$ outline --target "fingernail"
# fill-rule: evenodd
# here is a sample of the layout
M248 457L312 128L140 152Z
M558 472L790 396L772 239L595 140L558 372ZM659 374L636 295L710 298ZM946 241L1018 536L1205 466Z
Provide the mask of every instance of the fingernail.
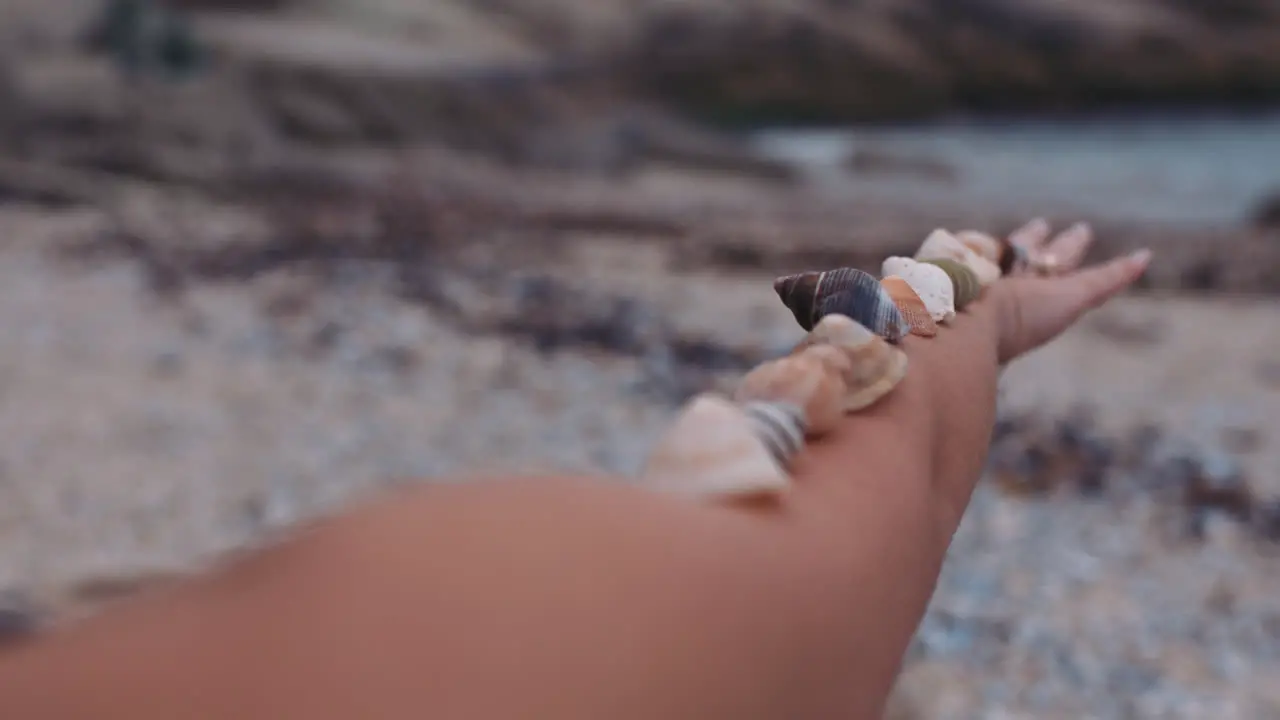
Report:
M1134 252L1130 256L1131 262L1139 266L1145 267L1150 261L1152 257L1152 250L1145 248Z

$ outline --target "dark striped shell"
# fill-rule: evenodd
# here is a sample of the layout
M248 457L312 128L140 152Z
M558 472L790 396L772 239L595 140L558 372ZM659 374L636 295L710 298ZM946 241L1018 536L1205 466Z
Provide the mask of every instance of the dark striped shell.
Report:
M896 342L910 333L911 327L894 302L875 277L863 271L852 268L841 268L822 272L810 272L779 278L774 283L774 289L804 330L809 331L827 314L840 314L850 318L888 340Z
M935 265L944 270L951 279L955 290L955 306L957 311L962 310L980 296L982 289L981 283L976 274L963 263L949 259L932 259L921 262Z
M805 415L802 409L788 403L766 402L749 402L742 409L752 423L757 435L768 450L778 467L785 470L789 468L792 459L803 448L806 431Z

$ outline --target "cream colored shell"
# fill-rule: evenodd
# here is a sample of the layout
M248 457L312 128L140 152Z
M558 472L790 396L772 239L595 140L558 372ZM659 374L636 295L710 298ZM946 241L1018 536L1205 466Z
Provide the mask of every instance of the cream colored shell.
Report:
M955 234L956 238L975 253L993 263L999 263L1003 248L1001 241L986 233L973 230L965 230Z
M905 376L908 363L907 355L900 349L846 316L834 314L824 317L794 352L806 352L808 347L828 345L841 351L849 361L843 376L845 388L843 408L846 413L856 412L870 406L891 392Z
M744 497L775 494L786 489L790 481L786 470L775 457L779 445L786 445L794 452L802 442L803 429L783 428L782 433L799 432L801 439L785 438L772 446L762 435L762 423L744 408L714 394L702 394L691 400L655 445L640 474L640 483L646 487L693 497Z
M932 319L936 322L950 322L956 317L955 300L955 288L946 272L934 265L919 262L909 258L893 257L883 262L883 272L885 276L898 276L908 283L924 303Z
M835 428L843 414L843 397L845 393L842 364L847 365L848 361L839 351L829 347L813 346L801 352L760 365L745 376L734 394L734 401L741 403L756 401L788 403L800 408L804 414L808 434L815 437L827 434Z
M972 270L983 286L989 285L1000 279L1002 274L998 265L980 255L951 233L943 229L937 229L928 236L915 255L915 260L951 259L962 263Z

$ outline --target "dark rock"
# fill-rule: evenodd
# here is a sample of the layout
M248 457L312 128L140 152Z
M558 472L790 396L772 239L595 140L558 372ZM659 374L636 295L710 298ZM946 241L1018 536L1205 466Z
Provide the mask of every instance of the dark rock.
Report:
M1248 454L1258 451L1263 445L1263 435L1257 428L1243 427L1226 427L1221 432L1222 446L1227 452L1238 455Z
M1252 525L1261 538L1274 542L1280 542L1280 499L1269 499L1265 501L1255 503L1252 519Z
M1081 491L1087 495L1097 495L1105 491L1108 477L1115 460L1116 450L1111 444L1100 438L1091 436L1082 439L1079 449L1080 458L1077 482Z
M1249 520L1252 511L1253 497L1242 471L1233 458L1216 453L1198 458L1190 479L1185 488L1185 500L1190 507L1222 510L1241 520Z
M1145 423L1137 425L1123 443L1122 461L1126 468L1133 470L1151 465L1155 452L1163 441L1164 431L1160 425L1153 423Z
M1253 214L1253 224L1257 227L1269 230L1280 230L1280 192L1269 196L1259 203Z

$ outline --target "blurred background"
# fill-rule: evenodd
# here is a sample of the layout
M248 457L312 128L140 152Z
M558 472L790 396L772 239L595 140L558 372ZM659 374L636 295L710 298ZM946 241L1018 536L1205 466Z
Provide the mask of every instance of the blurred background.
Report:
M499 470L634 473L658 433L692 392L729 388L748 367L788 350L803 334L769 287L774 275L847 264L875 271L887 254L909 254L933 227L1006 233L1032 217L1091 222L1099 233L1096 259L1150 245L1157 256L1141 287L1005 373L992 461L907 662L889 715L901 718L1280 718L1280 262L1280 4L1267 0L227 0L0 0L0 573L1 625L67 621L156 579L191 570L383 486Z

